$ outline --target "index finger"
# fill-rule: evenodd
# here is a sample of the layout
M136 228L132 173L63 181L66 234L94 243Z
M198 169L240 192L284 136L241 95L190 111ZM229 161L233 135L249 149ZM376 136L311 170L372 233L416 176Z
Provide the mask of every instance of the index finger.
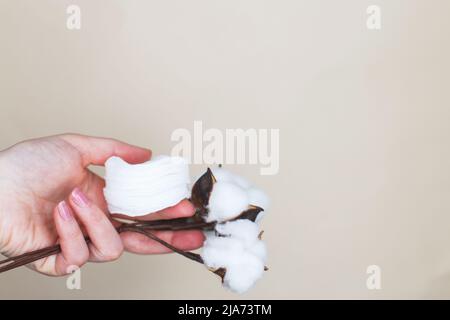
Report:
M118 156L130 163L141 163L151 159L151 150L136 146L114 139L88 136L76 134L66 134L59 136L64 140L76 148L81 154L84 166L87 166L91 164L96 165L103 165L107 159L113 156Z

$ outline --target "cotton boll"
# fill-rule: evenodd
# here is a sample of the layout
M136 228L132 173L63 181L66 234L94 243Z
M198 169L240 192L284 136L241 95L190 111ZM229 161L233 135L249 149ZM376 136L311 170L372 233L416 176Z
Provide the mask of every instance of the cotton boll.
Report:
M251 183L246 179L227 170L223 168L219 167L220 168L216 168L212 169L212 172L217 181L222 182L231 182L235 184L244 189L247 189L251 187Z
M266 211L263 211L259 213L256 218L255 223L259 224L264 217L265 217L266 213Z
M238 293L242 293L250 289L254 284L262 275L264 271L267 254L265 244L258 237L258 228L257 224L248 220L238 220L216 225L216 229L217 233L208 232L201 255L206 266L214 270L221 268L225 269L225 275L223 279L224 286L234 292Z
M203 233L205 237L204 243L210 239L218 237L216 235L216 231L214 230L212 231L204 231Z
M246 179L238 175L233 175L233 179L234 183L240 186L241 188L246 189L247 189L251 187L251 183Z
M260 232L257 224L249 220L237 220L224 223L217 224L215 230L220 234L227 237L241 241L246 251L256 256L261 260L265 262L267 257L267 250L264 242L258 238Z
M248 208L249 202L248 196L246 191L240 187L230 182L221 182L219 181L214 184L212 192L209 199L209 207L208 205L209 213L206 221L224 221L235 217L242 213L246 209Z
M235 220L237 221L232 221L221 224L217 224L215 229L221 234L227 236L237 239L243 242L245 246L249 246L258 240L259 230L257 224L249 220Z
M262 275L264 271L264 263L254 255L246 254L239 257L239 263L229 265L226 269L226 273L224 279L224 286L237 293L243 293L251 288L254 284Z
M238 240L230 238L224 237L211 237L206 240L202 251L201 256L206 266L215 269L226 267L231 264L235 264L239 263L239 257L245 254L244 247L242 243Z
M269 209L270 202L267 194L260 189L252 186L250 182L246 179L242 177L232 173L224 168L218 167L220 168L214 168L211 170L213 174L216 179L216 184L224 182L238 186L247 193L248 199L249 204L260 207L265 211ZM266 212L261 212L257 217L256 222L259 222ZM212 212L212 215L217 216L215 215L221 216L221 212ZM212 221L212 219L208 221ZM214 188L213 191L214 194Z
M265 212L268 208L270 203L269 204L269 199L265 192L264 192L260 189L252 187L253 188L248 189L247 191L249 198L249 203L252 205L257 206L265 210Z
M264 242L260 240L258 240L254 242L247 248L248 252L256 256L264 263L266 263L267 259L267 250L266 246Z
M217 181L224 182L233 182L233 178L234 174L233 174L229 171L225 169L220 167L216 167L216 168L211 169L212 172Z
M252 287L255 281L259 279L264 271L264 260L260 258L260 254L254 254L250 251L246 251L242 241L229 237L211 237L205 241L201 256L206 266L212 269L224 268L226 271L224 279L224 286L237 293L243 293Z
M267 257L267 250L264 242L259 239L259 228L255 222L245 219L233 220L245 211L251 216L255 211L248 211L252 205L267 209L269 202L264 192L251 186L248 181L221 168L216 168L211 170L215 178L209 200L207 221L217 221L214 231L205 232L206 238L201 256L206 266L214 270L222 269L226 271L223 277L223 285L236 293L242 293L250 289L253 285L263 274ZM257 221L261 219L263 212L257 215Z

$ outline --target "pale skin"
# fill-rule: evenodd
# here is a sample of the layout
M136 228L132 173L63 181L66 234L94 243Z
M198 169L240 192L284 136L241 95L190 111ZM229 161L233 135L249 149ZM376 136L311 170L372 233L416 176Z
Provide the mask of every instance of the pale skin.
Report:
M91 165L102 165L110 156L118 156L130 163L140 163L151 159L151 150L127 144L113 139L101 138L72 134L54 136L24 141L0 152L0 252L6 256L13 256L57 244L61 244L61 253L37 261L29 267L45 275L62 276L72 271L74 267L80 267L87 262L106 262L118 259L124 250L140 254L167 253L168 249L141 234L126 232L118 234L115 228L118 224L112 220L103 195L104 180L87 168ZM204 241L201 231L161 231L154 234L181 250L191 250L200 247ZM176 218L194 215L194 208L188 200L183 200L176 206L140 217L143 220ZM92 241L88 244L85 240L86 235Z

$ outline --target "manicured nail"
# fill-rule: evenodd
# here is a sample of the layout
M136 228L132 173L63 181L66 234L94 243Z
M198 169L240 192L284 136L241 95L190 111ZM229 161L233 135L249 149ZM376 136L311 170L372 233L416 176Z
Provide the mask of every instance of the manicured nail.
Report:
M85 207L89 205L89 201L82 191L80 189L76 188L75 188L72 193L72 198L76 205L80 206L81 207Z
M58 208L58 212L62 219L66 221L72 220L73 216L69 207L65 201L63 201L59 203L57 207Z

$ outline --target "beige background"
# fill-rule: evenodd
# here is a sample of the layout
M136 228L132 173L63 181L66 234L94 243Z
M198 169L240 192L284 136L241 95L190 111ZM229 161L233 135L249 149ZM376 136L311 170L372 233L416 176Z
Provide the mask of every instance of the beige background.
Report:
M64 278L48 278L23 269L0 275L0 298L358 298L450 298L450 141L449 110L450 2L446 0L385 0L301 1L221 0L119 1L105 0L41 1L0 0L0 150L22 139L65 132L75 132L113 137L152 148L155 154L169 153L173 145L169 134L178 127L192 129L194 120L202 120L206 128L280 128L280 173L275 176L259 176L259 166L231 166L268 191L273 201L272 209L263 225L270 252L269 271L253 290L241 297L222 290L217 278L195 264L173 255L157 256L126 255L115 263L87 265L82 271L82 291L66 290ZM376 264L382 268L382 291L368 291L365 285L367 265ZM82 30L67 31L65 8L72 3L80 5L82 12ZM375 3L382 8L382 30L370 32L366 27L366 7ZM192 172L200 172L206 166L196 166Z

